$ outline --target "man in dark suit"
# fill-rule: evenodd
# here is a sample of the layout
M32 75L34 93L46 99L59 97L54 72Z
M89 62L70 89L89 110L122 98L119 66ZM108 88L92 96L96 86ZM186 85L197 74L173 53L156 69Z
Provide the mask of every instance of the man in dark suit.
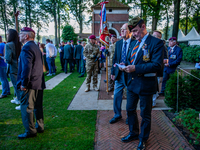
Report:
M35 36L35 32L30 28L29 27L25 27L23 28L22 28L19 36L20 40L24 45L22 48L19 59L18 66L17 87L20 90L21 110L22 121L25 128L25 133L23 134L18 135L18 138L21 139L32 137L35 137L37 134L37 132L40 133L44 132L43 109L43 105L42 107L43 99L43 89L45 88L45 84L43 70L43 65L42 54L39 48L35 43L34 40ZM35 123L34 119L34 115L35 113L36 121L36 125L33 123Z
M156 105L156 99L158 98L159 94L158 95L159 88L159 84L161 80L162 76L163 78L164 63L168 58L168 51L164 41L163 39L164 46L165 48L163 50L164 58L161 70L158 72L157 73L157 77L158 81L157 90L156 94L153 95L152 102L152 107L153 109ZM161 31L155 30L152 35L153 36L159 39L163 38L162 37L162 33L160 32Z
M152 99L152 95L156 93L157 89L157 79L156 74L161 68L162 63L163 59L163 47L164 49L163 41L152 36L147 32L145 24L143 20L138 17L133 17L128 23L128 27L131 32L136 39L133 43L134 43L134 48L128 53L128 59L127 63L130 64L124 68L119 68L123 71L129 73L126 79L127 81L127 110L129 129L129 134L121 139L124 142L129 142L133 140L139 139L140 141L137 149L140 150L145 149L145 145L150 133L151 125L151 121ZM139 126L137 114L136 110L139 99L140 99L140 108L142 120L141 125L141 131L139 136Z
M77 73L78 71L80 75L81 71L81 51L83 47L82 48L81 41L78 41L77 44L79 44L75 47L74 54L74 58L76 61L77 69Z
M115 63L119 63L117 64L123 63L121 64L125 63L127 55L130 49L131 43L131 35L129 30L128 29L127 23L121 27L121 34L122 40L116 42L115 51L113 59L113 62L111 70L111 79L114 80L115 80L114 99L113 105L114 109L114 116L110 121L111 124L115 123L121 119L122 118L121 113L121 106L122 102L123 90L126 86L125 81L125 77L126 73L119 70L118 66L115 65Z
M166 83L170 76L171 73L172 75L175 71L178 65L180 65L180 64L182 60L182 54L183 56L182 49L178 46L177 45L177 41L176 37L171 37L169 40L169 44L168 53L169 57L168 62L165 63L163 79L162 84L161 94L160 92L159 95L164 95L164 94Z
M64 54L63 58L65 61L64 70L66 74L68 70L68 62L70 67L70 72L72 72L72 66L73 54L73 50L71 46L70 41L69 42L68 40L67 45L64 46Z
M60 61L62 69L60 70L64 71L64 63L65 63L63 58L64 52L64 47L65 45L63 40L60 46Z
M74 54L74 47L75 49L74 41L72 40L70 40L70 42L72 49L72 58ZM72 62L72 70L76 69L75 68L75 66L76 62L73 58L71 62Z

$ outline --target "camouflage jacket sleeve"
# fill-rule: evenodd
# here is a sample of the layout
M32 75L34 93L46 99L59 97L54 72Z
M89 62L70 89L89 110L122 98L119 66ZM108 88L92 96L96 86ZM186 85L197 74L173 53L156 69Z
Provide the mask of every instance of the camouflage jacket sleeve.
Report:
M89 58L89 45L87 44L84 49L83 54L86 58Z

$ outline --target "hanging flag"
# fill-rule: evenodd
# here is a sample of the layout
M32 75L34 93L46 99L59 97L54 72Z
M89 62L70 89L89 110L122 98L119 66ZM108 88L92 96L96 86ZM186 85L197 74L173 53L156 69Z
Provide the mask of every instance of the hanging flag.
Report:
M106 10L105 4L109 3L107 2L109 1L105 1L100 3L101 7L101 11L99 15L100 15L100 26L99 37L101 38L99 38L102 44L104 44L106 47L107 49L109 46L109 34L108 29L106 23L107 23Z

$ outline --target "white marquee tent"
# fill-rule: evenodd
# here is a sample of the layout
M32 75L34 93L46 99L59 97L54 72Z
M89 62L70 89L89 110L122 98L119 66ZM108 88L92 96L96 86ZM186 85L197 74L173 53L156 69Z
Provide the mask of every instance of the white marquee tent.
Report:
M178 35L178 42L187 42L188 40L188 44L191 45L200 45L200 36L194 27L193 27L191 31L185 36L181 30L179 30Z

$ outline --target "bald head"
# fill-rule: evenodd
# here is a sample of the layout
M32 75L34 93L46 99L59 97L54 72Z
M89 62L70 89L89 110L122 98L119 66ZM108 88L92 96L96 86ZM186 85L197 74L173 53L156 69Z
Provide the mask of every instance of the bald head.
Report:
M128 28L128 23L125 23L121 28L121 37L125 40L129 38L130 38L131 35L130 32Z
M162 33L159 31L155 30L152 35L153 36L159 39L163 38L162 37Z

